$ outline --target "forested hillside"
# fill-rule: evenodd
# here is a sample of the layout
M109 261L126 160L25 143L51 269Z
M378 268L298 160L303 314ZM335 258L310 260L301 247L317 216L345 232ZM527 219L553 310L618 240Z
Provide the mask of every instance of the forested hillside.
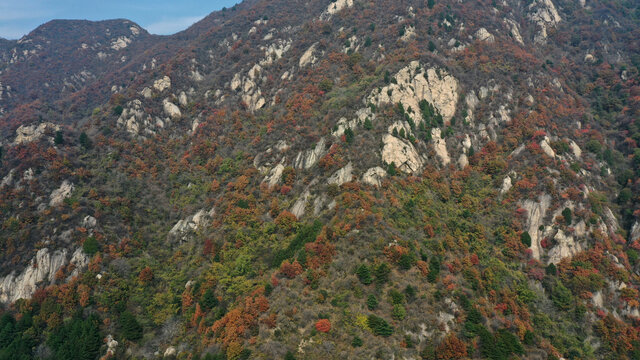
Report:
M640 359L640 3L629 0L452 1L448 0L251 0L212 14L182 33L156 37L130 21L52 21L17 41L0 41L0 359L491 359Z

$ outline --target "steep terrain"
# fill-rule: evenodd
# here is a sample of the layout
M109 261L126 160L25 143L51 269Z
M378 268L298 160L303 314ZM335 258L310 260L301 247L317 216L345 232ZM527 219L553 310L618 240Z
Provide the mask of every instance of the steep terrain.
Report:
M126 19L103 22L53 21L16 42L0 42L0 209L0 359L54 358L307 359L467 359L640 359L640 180L640 6L634 1L505 0L501 2L321 0L253 0L212 14L183 33L165 37L153 36Z

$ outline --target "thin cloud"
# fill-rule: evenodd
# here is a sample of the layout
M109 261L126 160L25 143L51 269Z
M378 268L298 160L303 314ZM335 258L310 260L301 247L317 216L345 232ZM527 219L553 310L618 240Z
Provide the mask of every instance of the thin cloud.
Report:
M195 23L199 21L206 16L189 16L187 17L179 17L174 19L170 19L157 22L150 24L145 27L149 32L153 34L164 35L168 35L173 34L186 29Z

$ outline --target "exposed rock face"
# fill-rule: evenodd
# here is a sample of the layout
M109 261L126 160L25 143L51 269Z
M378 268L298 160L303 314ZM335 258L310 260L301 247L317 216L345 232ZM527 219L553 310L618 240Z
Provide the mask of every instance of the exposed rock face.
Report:
M298 169L308 169L314 166L324 154L326 151L326 142L324 138L321 138L316 145L314 149L308 150L307 151L298 153L298 154L294 162L294 167Z
M317 44L313 44L308 50L306 50L299 60L299 65L301 68L306 66L310 64L314 64L317 60L314 55L315 47L316 49Z
M512 36L519 44L524 45L524 42L520 32L518 24L514 21L510 19L504 19L505 23L510 27L510 32Z
M382 182L387 174L385 170L380 167L375 167L370 169L365 172L362 178L362 182L374 186L381 186Z
M573 141L572 142L571 140L569 145L576 158L580 158L582 155L582 151L580 147Z
M549 263L557 264L564 258L573 256L583 250L583 246L575 241L574 237L566 234L562 230L558 230L558 231L554 237L554 240L558 243L549 252Z
M546 137L541 141L540 145L544 153L550 157L554 158L556 157L556 153L555 152L550 145L550 141L548 137Z
M504 178L502 186L500 192L500 194L504 194L508 192L512 187L512 182L511 177L508 176Z
M74 189L74 185L68 181L64 180L60 187L52 192L50 196L49 206L56 206L61 205L66 198L70 197Z
M165 351L163 355L163 357L169 357L176 356L177 352L176 348L172 346L169 346Z
M331 2L325 12L325 14L333 15L334 14L340 11L345 8L353 6L354 2L353 0L338 0L334 2Z
M632 242L638 240L640 240L640 223L636 221L633 226L631 230L630 236L629 240Z
M167 89L171 88L171 79L167 76L165 76L161 79L159 79L154 82L153 87L159 92L161 92Z
M164 128L165 123L162 119L158 118L154 121L152 117L144 112L141 100L136 99L127 103L126 106L117 121L117 126L124 127L127 132L133 135L153 135L157 129Z
M206 224L215 214L215 209L213 208L207 212L207 211L203 209L199 211L194 215L182 220L178 221L170 231L168 235L169 239L176 240L183 242L188 240L192 232L196 231L198 229Z
M412 144L388 134L383 137L382 161L387 164L394 163L397 169L406 173L417 173L422 167L424 163L422 159Z
M545 230L540 230L541 226L543 226L543 221L551 204L551 196L544 194L539 197L539 201L537 202L530 200L524 201L523 208L527 210L528 216L526 228L531 238L531 249L533 258L540 260L541 254L543 253L543 249L540 243Z
M485 28L481 28L475 33L475 37L477 40L484 41L492 43L495 41L495 37Z
M308 201L311 196L310 191L306 190L295 203L291 209L291 213L296 216L296 218L300 219L304 215L306 206Z
M111 46L112 49L118 51L123 49L127 47L132 41L133 40L129 38L124 36L121 36L116 39L112 41Z
M441 128L433 128L431 132L433 143L434 141L434 149L441 161L444 166L447 166L451 161L450 157L448 153L446 145L446 141L441 137Z
M165 114L171 118L174 119L179 119L182 115L180 110L178 106L174 104L167 99L166 98L163 102L163 106Z
M16 276L15 270L7 276L0 279L0 302L5 304L14 302L19 299L29 299L34 293L42 282L46 285L53 284L55 280L55 274L61 267L67 264L67 249L57 250L52 253L46 247L39 250L31 261L29 266L23 270L24 271ZM76 268L71 276L77 275L82 268L89 262L80 247L74 253L70 261Z
M249 111L254 112L265 106L266 101L262 95L262 92L257 83L260 79L263 68L258 64L256 64L248 71L247 76L243 76L239 73L235 74L230 84L231 89L238 92Z
M529 5L530 14L529 15L529 19L538 25L539 30L535 37L534 41L537 43L542 43L546 42L548 32L549 28L554 27L562 20L555 7L555 6L551 0L536 0Z
M265 178L262 182L266 182L270 185L268 186L273 186L275 185L281 180L283 171L285 167L282 162L273 168Z
M423 121L419 105L422 100L425 100L433 105L446 122L450 121L455 113L458 100L458 81L444 70L437 68L430 68L425 71L418 61L413 61L406 67L402 69L395 75L396 83L392 83L379 90L374 90L368 100L376 105L401 103L417 125Z
M59 130L59 126L49 122L45 122L37 125L23 125L16 129L16 136L13 143L14 145L18 145L35 141L43 137L47 129L51 129L55 131Z
M352 179L353 166L351 162L349 162L345 167L339 170L335 173L328 179L328 183L330 184L334 184L341 185L347 182L350 182Z

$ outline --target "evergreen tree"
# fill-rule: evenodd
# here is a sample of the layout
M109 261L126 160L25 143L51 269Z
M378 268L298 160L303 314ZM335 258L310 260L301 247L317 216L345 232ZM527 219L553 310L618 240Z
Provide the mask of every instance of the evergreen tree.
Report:
M362 264L357 268L356 273L361 283L365 285L367 285L371 284L373 280L372 281L371 273L369 269L369 267L364 264Z
M218 305L218 300L215 296L212 290L213 289L208 288L205 292L202 297L200 304L205 310L209 310L213 308Z
M138 322L134 315L127 311L125 311L119 318L120 331L124 339L132 341L136 341L142 338L143 332L143 328Z
M64 141L63 132L59 130L55 132L54 142L56 145L60 145L64 144Z

